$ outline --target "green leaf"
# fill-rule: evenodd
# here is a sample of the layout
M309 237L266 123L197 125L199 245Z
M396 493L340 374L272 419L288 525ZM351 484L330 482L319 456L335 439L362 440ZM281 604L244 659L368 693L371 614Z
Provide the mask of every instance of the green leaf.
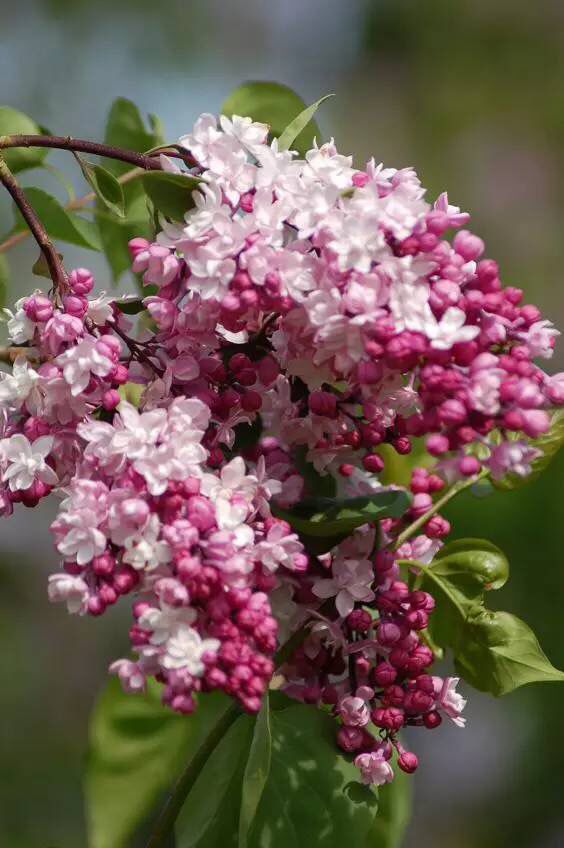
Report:
M335 722L328 714L309 706L299 705L286 698L276 698L279 708L270 711L272 745L270 769L246 843L249 848L287 848L291 846L314 845L320 848L332 848L341 844L365 845L377 809L377 798L374 792L358 783L358 773L355 767L339 754L335 744ZM242 715L224 737L202 770L183 808L176 827L178 848L238 848L239 819L242 796L242 782L248 763L248 747L251 740L253 719Z
M519 488L537 479L549 465L564 444L564 410L560 409L553 413L549 431L538 438L530 441L531 446L541 451L541 455L531 462L531 472L524 477L516 474L510 474L500 480L492 480L494 487L503 490L511 490Z
M148 209L145 191L140 179L135 179L123 185L125 218L110 220L106 217L98 217L97 222L104 251L115 282L125 273L132 266L127 244L134 237L152 238L152 224ZM109 113L105 134L105 142L112 145L121 146L139 152L144 152L162 144L163 140L158 125L152 124L151 129L147 129L138 108L131 101L124 98L117 98L113 103ZM107 160L106 167L112 174L119 176L130 170L130 166L119 161ZM100 201L99 208L106 208Z
M278 149L282 151L290 149L299 135L303 132L312 119L320 105L326 100L334 96L334 94L329 94L322 97L301 112L285 129L280 136L278 142Z
M146 192L157 210L170 219L182 221L186 212L193 208L194 204L192 193L198 186L201 181L195 177L162 171L151 171L144 174L141 179Z
M125 201L123 188L114 175L105 168L98 164L88 162L77 154L75 154L83 174L85 178L92 188L101 202L113 213L121 218L125 217Z
M221 110L223 114L230 118L234 115L250 117L255 121L269 124L272 137L280 137L289 124L307 107L302 98L297 95L292 89L279 83L263 81L249 81L236 88L228 97L224 103ZM319 129L314 121L310 121L306 127L302 130L294 141L294 149L303 155L313 144L313 139L319 136Z
M294 462L298 470L304 479L305 489L305 495L308 497L313 496L318 497L335 498L337 489L335 477L329 473L322 475L317 471L312 463L306 460L307 446L299 446L293 453Z
M145 308L142 298L130 298L128 299L114 301L116 306L122 313L130 315L136 315L143 311Z
M430 565L423 569L424 577L421 588L431 593L435 599L436 608L430 620L429 627L430 637L441 646L456 650L462 639L462 633L468 616L475 607L483 604L485 591L499 588L506 582L509 572L509 564L502 551L486 540L474 539L462 539L444 546L435 557Z
M153 125L151 129L147 129L137 106L131 101L125 98L119 97L113 101L107 120L105 135L106 143L140 152L144 152L162 144L164 140L161 135L159 127ZM109 160L108 167L115 173L122 173L131 167L125 163Z
M9 268L8 263L4 255L0 253L0 308L4 308L7 298L7 294L9 275Z
M85 782L86 808L90 848L124 848L129 845L132 836L152 811L162 794L174 781L179 771L198 751L203 741L230 708L231 700L215 693L207 696L192 716L183 716L160 704L160 686L151 684L146 695L133 695L123 692L117 680L111 679L96 705L92 718Z
M379 787L378 798L379 802L378 812L363 848L401 848L405 831L410 818L411 807L412 783L413 778L407 775L398 768L395 772L394 780L390 783Z
M483 609L477 611L468 618L460 645L456 653L456 668L466 681L481 691L488 691L499 697L527 683L550 681L564 681L564 673L553 666L543 652L535 635L527 624L515 616L506 612L491 612Z
M26 115L8 106L0 106L0 135L38 134L42 131L38 124ZM11 148L1 151L6 163L13 173L40 166L49 152L48 148Z
M100 250L101 246L96 226L90 222L83 219L74 213L65 209L57 199L42 189L35 187L25 188L25 195L51 238L61 240L87 249ZM27 225L18 210L16 210L16 231L27 229Z
M285 520L305 539L315 541L318 554L328 550L358 527L367 523L372 523L386 517L399 517L409 508L410 500L406 492L398 490L387 490L368 496L362 496L349 499L307 498L298 503L290 511L273 506L273 512L276 516Z
M243 778L242 793L239 823L239 839L238 848L247 848L249 831L259 805L270 771L271 764L272 742L270 726L270 707L268 693L263 700L262 706L255 722L252 740Z
M528 683L549 680L564 680L564 673L554 668L543 653L532 630L518 618L506 612L491 612L484 607L485 590L501 588L508 578L508 563L502 552L488 541L468 539L458 541L444 547L429 566L420 566L424 576L422 588L432 592L437 606L428 626L432 639L442 646L452 649L456 668L466 681L481 691L487 691L499 696Z
M51 280L51 273L43 252L40 252L39 256L32 267L32 273L37 276L41 276L50 280ZM63 254L58 254L59 259L62 261L63 259Z

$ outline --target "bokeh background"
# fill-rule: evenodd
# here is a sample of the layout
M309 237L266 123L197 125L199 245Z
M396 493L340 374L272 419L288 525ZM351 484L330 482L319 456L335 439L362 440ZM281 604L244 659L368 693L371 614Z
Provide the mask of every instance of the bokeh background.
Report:
M432 197L447 186L452 200L472 213L475 230L487 238L489 255L499 259L505 283L521 287L557 325L564 326L564 4L559 0L289 0L277 3L266 0L96 0L0 0L0 101L26 112L55 132L101 138L110 100L121 94L162 118L169 140L186 131L200 111L216 111L230 89L245 79L275 79L295 87L309 103L330 90L338 96L323 106L319 122L326 136L334 135L340 148L364 161L370 154L392 166L416 165ZM127 635L119 611L100 621L72 618L46 602L46 576L55 563L48 532L50 509L20 512L0 529L0 843L3 848L82 848L86 845L80 783L86 745L88 715L110 659L127 651ZM467 730L444 726L435 733L418 733L417 748L423 762L415 778L415 807L404 848L557 848L564 845L563 773L564 769L564 686L546 684L523 688L500 702L468 690ZM478 500L469 496L449 510L458 534L490 537L510 555L513 578L491 603L518 613L534 628L552 661L564 668L563 606L564 600L564 451L541 480L519 491ZM13 297L38 283L29 273L36 253L29 240L10 253ZM91 264L101 282L107 274L103 258L65 249L68 263ZM11 227L10 204L0 197L0 231ZM563 344L549 367L559 371L564 365ZM51 160L73 172L73 161L55 154ZM39 183L32 172L23 181Z

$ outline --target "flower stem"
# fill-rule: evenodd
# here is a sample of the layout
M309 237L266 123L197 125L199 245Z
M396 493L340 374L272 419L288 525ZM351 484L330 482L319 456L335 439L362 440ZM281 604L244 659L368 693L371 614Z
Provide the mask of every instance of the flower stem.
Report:
M67 279L63 264L45 228L39 219L11 171L0 154L0 181L10 194L41 250L45 258L53 284L54 292L64 291L67 287Z
M452 486L443 496L438 499L428 511L414 521L400 533L395 542L394 548L397 549L412 536L436 513L447 503L458 494L462 491L468 488L488 474L485 470L478 474L466 479L459 481Z
M134 165L145 170L161 170L160 162L155 155L136 152L128 149L106 144L69 136L61 136L34 134L32 135L8 135L0 136L0 149L19 147L38 147L59 149L85 153L113 159Z

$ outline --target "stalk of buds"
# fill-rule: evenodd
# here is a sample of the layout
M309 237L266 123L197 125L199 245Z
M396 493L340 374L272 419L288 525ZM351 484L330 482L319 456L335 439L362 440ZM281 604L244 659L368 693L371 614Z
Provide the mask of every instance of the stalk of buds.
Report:
M142 691L151 676L163 684L163 701L182 714L194 711L197 695L219 688L256 713L274 672L276 646L305 624L305 639L279 669L287 694L334 711L338 746L355 757L363 782L380 784L392 779L391 753L406 773L417 769L417 756L403 749L397 734L406 725L436 728L445 715L462 727L464 700L456 691L457 679L432 676L433 654L425 635L434 598L402 579L398 559L430 562L451 529L432 499L448 485L480 476L526 475L538 452L530 441L550 428L549 408L564 405L564 374L548 376L533 360L550 357L557 332L515 287L502 287L495 261L483 258L484 242L464 228L470 217L449 203L445 193L429 205L414 170L368 165L360 170L331 143L309 150L303 160L267 141L268 127L245 118L204 115L179 143L201 182L183 222L162 220L154 243L137 237L130 244L132 267L155 292L142 299L152 321L135 334L122 298L93 294L94 280L86 268L71 271L64 291L51 298L38 291L18 301L7 319L10 339L23 350L1 382L0 509L7 516L18 502L30 508L52 492L64 497L51 530L63 567L49 578L49 596L75 613L99 616L124 596L135 596L130 637L134 659L119 659L110 666L128 691ZM401 456L411 452L414 437L423 440L427 455L410 479L411 504L403 516L365 524L321 555L279 515L315 492L310 479L332 480L337 497L371 496L386 489L380 481L390 447ZM160 157L164 169L187 174L172 158ZM256 433L254 444L242 446L243 433ZM129 402L137 385L139 402Z

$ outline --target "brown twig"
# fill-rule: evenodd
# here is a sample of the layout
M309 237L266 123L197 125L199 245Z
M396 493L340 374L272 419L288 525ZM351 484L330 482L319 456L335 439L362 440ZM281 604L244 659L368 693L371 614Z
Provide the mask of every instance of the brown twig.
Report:
M67 287L67 277L61 260L45 228L39 219L11 171L0 154L0 180L11 196L39 246L45 258L53 284L54 292L63 292Z
M137 152L116 146L68 136L38 135L8 135L0 136L0 150L9 148L20 147L28 148L33 147L50 148L87 153L128 163L145 170L161 170L160 164L153 155Z

